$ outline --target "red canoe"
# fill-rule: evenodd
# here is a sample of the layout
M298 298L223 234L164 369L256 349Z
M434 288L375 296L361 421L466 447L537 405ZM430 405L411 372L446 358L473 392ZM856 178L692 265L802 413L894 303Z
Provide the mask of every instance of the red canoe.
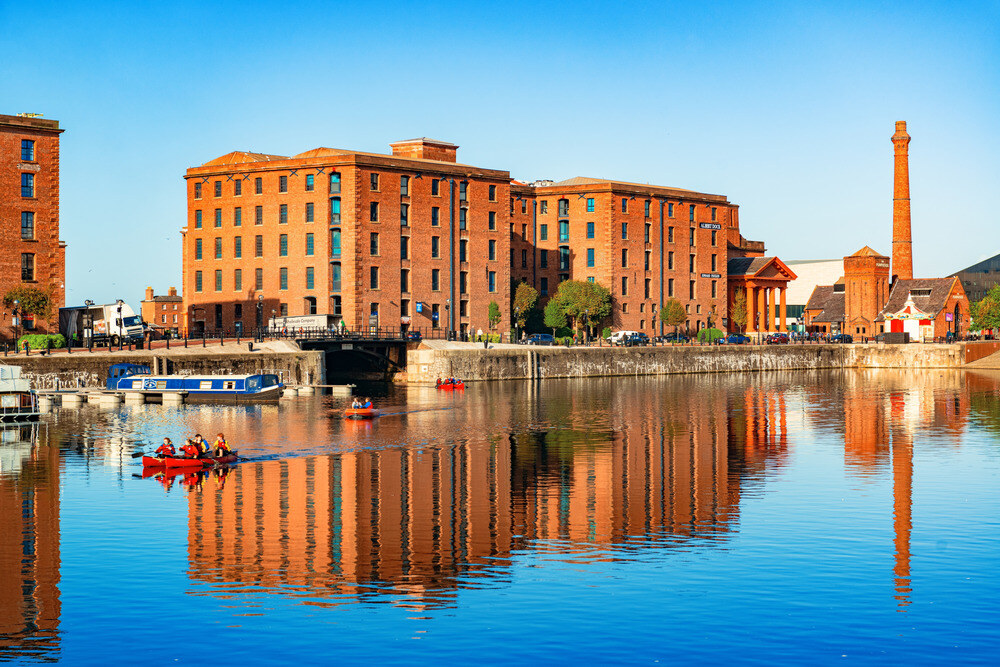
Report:
M460 382L453 383L443 383L437 386L438 389L443 390L464 390L464 382Z
M211 457L195 459L179 457L172 457L162 458L146 456L142 456L142 463L144 467L179 468L199 468L221 464L235 463L238 459L237 452L221 457Z
M375 408L349 408L344 411L344 418L365 419L369 419L374 417L377 412Z

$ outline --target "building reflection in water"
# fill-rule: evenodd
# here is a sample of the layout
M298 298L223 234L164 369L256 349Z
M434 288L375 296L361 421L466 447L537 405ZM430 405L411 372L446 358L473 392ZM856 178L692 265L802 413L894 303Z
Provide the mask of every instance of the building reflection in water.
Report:
M209 478L189 499L189 549L191 576L231 591L265 588L327 598L388 595L416 606L449 604L455 590L506 577L511 556L523 548L588 559L617 559L634 546L655 541L664 545L716 540L737 529L741 485L784 461L787 445L785 397L772 388L750 387L735 393L702 381L702 391L669 395L632 391L603 397L602 411L595 413L594 396L569 394L555 405L533 400L482 401L469 407L471 423L493 422L541 426L499 434L462 437L447 445L392 447L242 464L223 479Z
M0 432L0 571L0 661L33 659L51 661L58 658L59 643L60 591L59 449L48 442L45 425L5 426Z

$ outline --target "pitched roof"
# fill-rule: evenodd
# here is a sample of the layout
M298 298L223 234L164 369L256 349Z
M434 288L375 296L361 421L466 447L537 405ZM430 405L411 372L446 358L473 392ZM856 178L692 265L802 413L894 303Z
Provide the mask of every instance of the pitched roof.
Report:
M296 159L302 158L321 157L340 155L346 154L350 152L344 150L325 147L318 147L313 149L303 152L293 156Z
M768 257L734 257L727 260L727 273L731 276L737 276L754 275L768 264L772 258Z
M806 310L823 310L826 303L833 294L833 286L816 286L811 294L805 307Z
M234 151L218 157L203 164L202 166L217 166L234 164L258 162L274 160L287 159L285 156L257 153L245 151Z
M685 192L694 192L692 190L670 186L664 186L636 183L611 179L602 178L584 177L579 176L552 183L552 184L545 187L564 187L584 185L613 184L645 188L654 187Z
M888 300L876 319L880 321L885 319L885 314L894 314L902 311L914 290L921 290L918 294L912 296L912 304L922 312L933 314L934 318L943 310L957 280L954 276L945 278L898 280L893 284Z
M885 256L866 245L866 246L852 254L851 257L885 257Z
M828 322L832 323L845 321L845 292L833 292L831 286L831 291L829 296L823 304L823 309L821 313L812 319L813 322Z

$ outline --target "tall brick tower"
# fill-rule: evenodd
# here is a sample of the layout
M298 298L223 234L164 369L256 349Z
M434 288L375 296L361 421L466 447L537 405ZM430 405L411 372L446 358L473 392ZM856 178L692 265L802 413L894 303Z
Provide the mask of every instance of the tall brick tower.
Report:
M894 190L893 209L892 278L893 284L898 279L910 280L913 276L910 203L908 165L908 148L911 138L906 132L906 121L897 121L895 134L891 138L894 148Z

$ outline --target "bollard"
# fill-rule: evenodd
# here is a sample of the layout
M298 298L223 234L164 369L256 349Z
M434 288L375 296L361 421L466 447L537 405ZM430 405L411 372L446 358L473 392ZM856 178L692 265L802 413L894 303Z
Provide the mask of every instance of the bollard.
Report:
M248 350L251 352L255 351L254 350L254 343L251 341L249 341L248 344Z
M206 334L203 330L202 336L203 348L207 346L206 339Z
M166 349L169 350L170 346L170 339L168 336L166 339Z
M184 348L186 349L188 346L188 339L187 335L185 335L184 340Z

